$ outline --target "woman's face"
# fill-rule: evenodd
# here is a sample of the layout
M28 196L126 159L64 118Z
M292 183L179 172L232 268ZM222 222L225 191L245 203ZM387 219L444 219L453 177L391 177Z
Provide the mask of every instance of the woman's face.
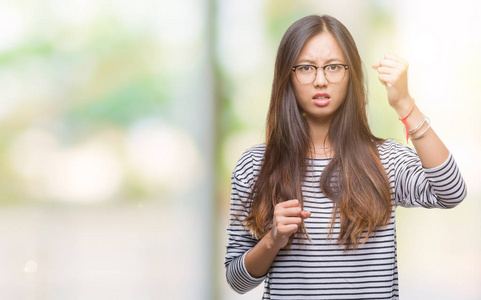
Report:
M334 83L327 81L322 68L318 68L316 77L312 83L304 84L299 83L294 72L292 72L291 79L298 104L305 114L305 117L309 123L319 123L330 122L334 114L344 101L346 97L349 80L348 68L341 82ZM347 64L343 53L337 42L330 32L324 32L315 36L308 40L295 62L295 66L300 65L307 65L324 66L328 64Z

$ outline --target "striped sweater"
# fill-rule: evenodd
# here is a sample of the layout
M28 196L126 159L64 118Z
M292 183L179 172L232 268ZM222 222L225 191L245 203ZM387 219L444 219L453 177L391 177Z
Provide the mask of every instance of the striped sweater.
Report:
M245 255L258 242L240 221L247 216L250 203L249 194L259 173L264 155L265 145L256 146L247 150L238 161L232 176L230 223L227 229L229 239L226 248L225 266L227 282L238 293L246 293L265 280L263 299L399 299L396 245L395 210L396 206L411 207L442 208L451 208L460 203L466 194L466 187L452 155L439 167L428 169L423 167L414 150L391 140L386 140L379 148L380 157L389 178L392 194L392 210L390 222L387 226L380 228L355 250L344 251L343 247L336 244L340 226L337 218L331 239L327 239L332 215L333 203L320 191L320 175L331 159L309 159L309 166L302 187L304 202L304 209L311 212L311 216L305 220L306 229L312 241L295 239L290 249L281 249L264 278L254 278L247 272L244 262Z

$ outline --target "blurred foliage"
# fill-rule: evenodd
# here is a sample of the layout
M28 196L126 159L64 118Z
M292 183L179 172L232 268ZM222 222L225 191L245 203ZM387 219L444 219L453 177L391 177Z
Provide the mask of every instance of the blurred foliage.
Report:
M0 139L0 152L7 154L14 140L30 129L40 129L54 136L66 150L74 148L103 132L115 132L116 139L103 141L115 148L121 149L131 127L145 119L165 120L173 123L184 120L185 116L176 120L174 102L187 74L200 74L199 64L165 64L167 54L178 51L194 57L199 52L180 48L175 44L165 47L160 41L154 30L133 28L112 11L99 9L98 14L82 24L68 23L62 20L49 17L49 8L42 11L19 44L0 52L0 66L15 76L25 87L9 114L0 120L10 130L2 132ZM251 137L262 137L273 74L273 63L279 43L286 29L296 20L308 14L329 12L325 4L314 1L293 2L268 0L263 3L261 16L266 18L265 27L258 29L266 39L265 52L269 57L269 63L264 62L247 74L238 74L218 61L215 45L220 42L218 31L226 25L213 20L209 20L213 32L210 38L214 79L216 117L214 134L218 142L217 179L221 187L227 187L232 169L232 157L244 151L235 147L249 147L262 141ZM160 188L154 191L145 188L143 181L130 168L122 149L118 156L125 172L118 199L154 198L162 192ZM34 199L26 192L25 181L8 163L8 155L4 155L3 167L0 173L9 184L4 195L5 199ZM371 5L372 23L370 27L374 36L381 36L388 26L389 19L375 0ZM384 115L374 105L375 123ZM377 132L383 133L389 127L373 125ZM375 89L373 94L377 98L383 98L382 89ZM388 124L381 118L381 124Z
M54 136L63 146L65 151L70 151L96 135L111 131L117 132L121 138L104 142L115 147L123 147L123 138L131 125L146 118L160 118L168 113L166 109L170 92L169 72L161 69L158 63L163 52L153 33L149 31L142 32L130 30L122 19L113 14L100 12L91 22L81 25L66 24L54 18L48 18L49 10L40 11L37 19L25 20L29 25L24 37L15 46L0 50L0 75L3 81L13 82L11 95L3 96L11 108L0 120L2 126L0 138L0 203L13 203L17 204L49 199L31 194L32 183L12 168L10 152L16 140L31 129L40 130ZM119 200L125 200L143 198L153 198L162 191L146 190L141 179L126 166L126 175L121 188ZM39 19L50 19L44 24L39 24Z
M281 39L287 29L294 21L312 13L313 8L308 5L299 5L299 3L295 1L282 1L268 0L266 6L266 18L268 19L268 23L267 32L269 37L277 44L275 47L277 51L277 47ZM322 3L318 3L316 9L319 9L319 6L322 6Z
M167 96L166 92L160 88L159 82L164 80L152 76L143 78L134 78L116 88L106 91L105 95L100 95L94 98L90 101L79 101L79 105L70 109L64 117L66 123L91 125L94 124L111 123L119 125L127 125L139 119L144 118L148 115L153 115L160 114L163 108L160 104L164 103Z

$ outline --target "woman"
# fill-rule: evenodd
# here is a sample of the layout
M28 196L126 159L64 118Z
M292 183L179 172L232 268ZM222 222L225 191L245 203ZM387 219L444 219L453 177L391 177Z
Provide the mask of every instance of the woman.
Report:
M406 207L453 208L466 196L466 187L453 158L410 96L407 87L407 62L395 56L387 55L373 67L379 74L379 80L386 85L389 103L399 116L416 151L390 140L379 139L370 132L365 111L366 101L361 60L351 35L339 21L329 16L309 16L295 22L286 32L280 44L276 60L274 80L266 128L266 144L247 149L238 162L232 177L231 212L228 230L229 239L225 261L227 281L236 292L245 293L265 280L264 299L395 299L399 298L396 248L395 209L398 205Z

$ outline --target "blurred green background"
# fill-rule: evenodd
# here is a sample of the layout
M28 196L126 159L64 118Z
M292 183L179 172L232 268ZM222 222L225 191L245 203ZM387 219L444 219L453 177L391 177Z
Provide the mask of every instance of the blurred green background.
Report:
M236 295L225 283L223 266L230 195L230 175L243 150L264 141L264 129L277 47L284 32L295 20L310 14L331 14L344 23L354 36L365 65L370 101L368 113L374 134L404 143L402 125L387 103L386 93L370 66L380 60L385 53L393 53L410 61L410 92L456 158L468 186L468 198L455 210L397 209L400 294L403 299L481 299L481 230L479 195L481 134L480 107L481 81L481 5L479 1L465 0L442 4L437 1L338 0L325 1L247 0L243 1L199 0L147 0L129 1L107 0L3 0L0 6L0 205L0 299L260 299L262 286L243 296Z

